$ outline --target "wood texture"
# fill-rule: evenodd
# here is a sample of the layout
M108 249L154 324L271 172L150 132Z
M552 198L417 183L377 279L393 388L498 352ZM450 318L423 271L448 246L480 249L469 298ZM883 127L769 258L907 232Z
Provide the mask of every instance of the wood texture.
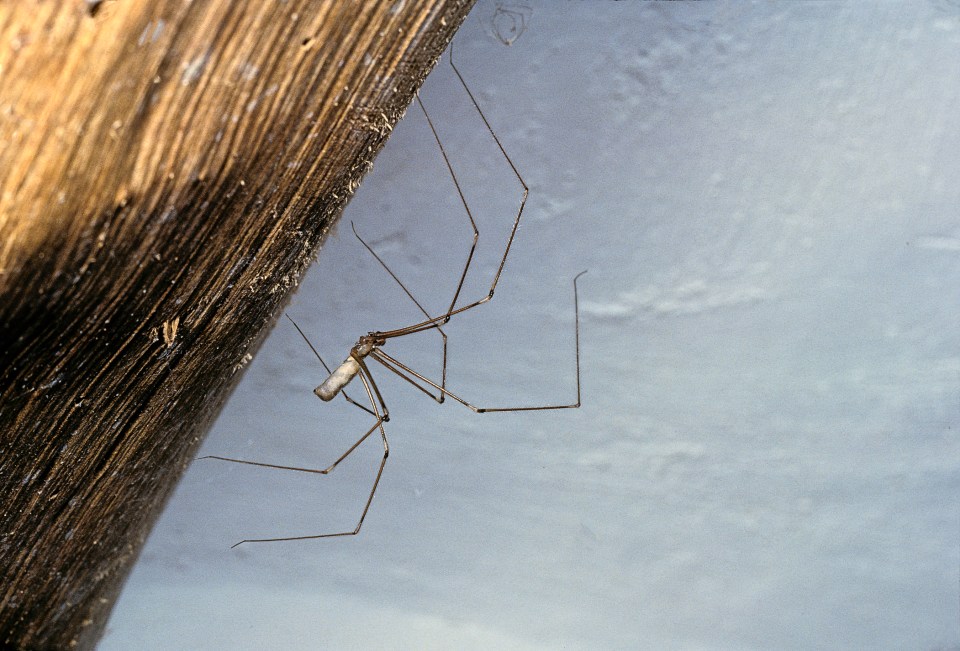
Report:
M314 256L323 237L473 2L467 0L400 2L267 2L98 2L21 2L0 5L0 601L0 642L4 648L93 648L114 600L155 518L242 370Z

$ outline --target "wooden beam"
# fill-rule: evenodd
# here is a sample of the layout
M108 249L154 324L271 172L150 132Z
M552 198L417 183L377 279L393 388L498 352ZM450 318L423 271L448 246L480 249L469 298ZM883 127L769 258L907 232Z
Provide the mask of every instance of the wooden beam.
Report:
M471 5L473 0L421 0L405 3L290 0L283 2L73 0L66 2L25 2L0 4L0 490L0 644L5 648L94 648L114 601L156 517L242 371L314 257L323 238Z

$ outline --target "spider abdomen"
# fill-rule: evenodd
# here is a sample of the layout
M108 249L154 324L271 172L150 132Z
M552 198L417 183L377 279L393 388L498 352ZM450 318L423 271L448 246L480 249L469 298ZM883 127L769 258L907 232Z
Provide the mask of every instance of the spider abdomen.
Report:
M314 392L321 400L328 401L332 400L360 371L360 363L351 355L339 366L333 371L327 379L316 388Z

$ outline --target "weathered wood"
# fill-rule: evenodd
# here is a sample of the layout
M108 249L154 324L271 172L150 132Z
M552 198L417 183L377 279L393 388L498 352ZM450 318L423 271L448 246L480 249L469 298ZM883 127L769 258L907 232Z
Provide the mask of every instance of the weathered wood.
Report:
M0 480L0 643L5 648L93 648L114 600L154 520L239 375L394 124L472 4L472 0L422 0L405 3L289 0L281 3L162 0L93 2L6 2L0 8Z

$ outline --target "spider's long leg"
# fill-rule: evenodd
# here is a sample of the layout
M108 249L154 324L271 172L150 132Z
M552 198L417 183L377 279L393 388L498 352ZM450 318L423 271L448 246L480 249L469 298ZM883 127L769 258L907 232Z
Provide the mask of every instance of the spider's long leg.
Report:
M435 395L417 384L416 386L439 402L444 402L447 367L447 336L440 328L453 315L489 301L492 297L504 267L506 259L514 239L527 198L529 190L527 185L507 153L459 71L454 64L451 46L450 57L450 64L492 137L523 189L521 201L502 257L488 294L479 300L459 309L455 309L475 253L479 238L479 232L471 209L464 194L458 178L429 113L418 94L415 99L424 115L430 130L438 147L461 202L473 233L470 248L453 296L445 313L437 317L432 317L399 278L373 249L357 232L355 226L351 223L355 235L368 251L389 274L421 311L427 320L414 325L385 332L376 333L387 338L398 337L429 329L437 329L443 338L443 360L439 394Z
M424 113L458 193L473 231L473 239L469 253L452 300L445 313L410 326L389 331L375 333L386 338L392 338L438 327L448 322L451 316L471 309L487 302L492 298L502 273L520 223L529 192L529 188L502 144L453 61L453 50L451 45L450 54L450 64L473 105L483 121L488 131L522 187L522 195L505 248L487 295L464 306L456 307L479 239L479 233L471 210L463 193L458 179L428 112L417 96L417 101Z
M263 467L321 474L328 474L369 436L377 427L377 423L357 441L332 464L325 469L315 469L258 462L215 455L207 455L196 459L214 459ZM382 414L377 410L375 404L373 409L363 405L346 395L345 391L341 391L347 401L362 410L368 413L383 422L389 421L389 413L378 391L376 395L380 402ZM285 314L328 373L332 372L326 363L300 327L290 316Z
M199 458L204 459L214 459L262 467L325 475L329 473L363 443L374 431L379 431L383 443L384 453L368 497L356 526L353 530L333 533L312 535L253 539L242 540L231 547L235 547L243 543L300 540L356 535L360 530L371 504L382 474L389 452L389 446L383 425L387 417L385 411L381 415L378 401L382 404L382 399L374 381L365 364L361 360L361 370L359 374L371 405L370 412L375 415L376 421L363 435L329 466L323 469L319 469L264 463L212 455Z
M580 353L579 336L578 280L586 271L576 274L573 280L575 316L575 346L576 390L577 398L575 403L552 405L509 407L478 407L474 405L419 373L403 363L379 349L372 352L371 356L385 367L423 391L428 391L416 381L418 380L443 393L477 413L532 411L579 408L581 403Z
M463 286L479 240L479 232L471 210L462 189L457 176L428 111L417 94L416 100L422 111L444 161L464 209L473 233L471 246L456 289L454 295L446 312L449 313L455 306Z
M492 138L498 147L523 189L520 205L507 244L490 289L489 296L491 298L501 275L514 238L518 228L523 210L529 193L529 188L525 181L494 131L491 125L461 73L454 63L453 54L453 42L451 41L449 56L450 65L485 125ZM452 303L449 312L455 307Z
M355 236L366 249L388 273L417 307L423 315L430 319L430 315L422 305L395 273L365 240L359 235L353 222L351 222L351 227ZM445 388L447 371L448 349L448 340L447 336L439 326L435 329L440 335L442 339L442 361L441 386ZM444 401L445 395L443 391L434 394L428 391L424 390L424 392L439 403Z

